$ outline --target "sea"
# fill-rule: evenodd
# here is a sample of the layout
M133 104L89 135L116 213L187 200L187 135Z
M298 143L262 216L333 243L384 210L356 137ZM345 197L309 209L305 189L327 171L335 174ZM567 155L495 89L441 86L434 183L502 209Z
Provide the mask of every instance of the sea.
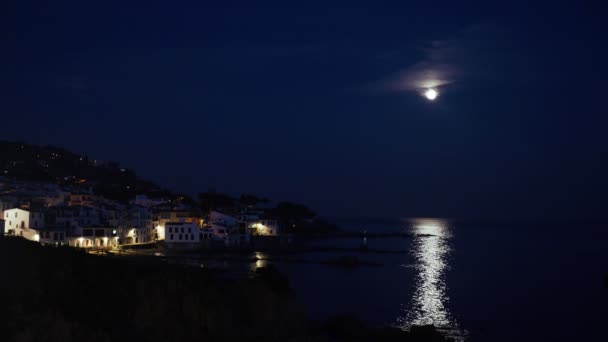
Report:
M392 221L352 220L337 222L345 230L364 232L370 237L321 239L308 242L311 246L353 248L365 245L371 252L312 252L300 257L312 261L320 261L352 254L370 265L356 267L342 267L314 262L301 263L268 261L263 253L256 253L258 267L271 262L287 276L296 295L304 303L310 319L323 320L335 315L354 314L369 325L408 328L413 325L432 324L457 341L608 341L608 285L605 278L608 274L608 226L599 224L495 223L457 223L439 219L405 219ZM372 237L375 233L404 232L412 236Z

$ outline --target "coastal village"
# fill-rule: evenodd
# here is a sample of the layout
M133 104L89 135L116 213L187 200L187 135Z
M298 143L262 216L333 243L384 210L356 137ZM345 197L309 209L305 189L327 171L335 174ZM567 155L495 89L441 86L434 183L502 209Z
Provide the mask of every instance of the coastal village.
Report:
M132 185L120 185L131 198L121 200L111 199L93 190L99 187L99 181L69 176L53 181L26 180L11 176L22 162L23 169L30 172L32 162L43 170L49 167L49 163L63 157L58 153L45 151L49 155L42 157L36 155L33 160L5 162L4 176L0 176L0 234L7 236L17 236L46 245L65 246L95 250L110 250L125 247L151 247L169 250L201 250L215 248L236 248L247 249L256 246L281 246L291 242L290 234L282 234L279 220L272 216L271 209L258 204L259 200L233 202L204 209L192 201L170 192L155 191L160 195L153 196L133 192ZM114 163L89 160L85 157L77 157L77 161L96 173L113 172L118 174L130 172ZM24 154L39 153L30 151ZM26 150L25 146L17 147Z
M80 187L63 187L58 184L7 180L0 178L0 206L3 218L0 222L0 232L7 236L18 236L44 244L83 248L104 249L151 244L155 244L167 249L190 250L219 247L247 248L258 242L279 241L281 236L278 220L269 216L265 209L252 206L242 206L221 211L213 209L206 214L198 208L184 204L174 205L167 199L137 195L127 205L96 195L90 190Z

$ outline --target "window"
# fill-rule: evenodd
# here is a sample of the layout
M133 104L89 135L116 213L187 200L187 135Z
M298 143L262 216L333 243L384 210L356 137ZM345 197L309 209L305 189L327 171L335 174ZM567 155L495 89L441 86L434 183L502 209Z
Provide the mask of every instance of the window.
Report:
M170 234L169 237L170 240L173 240L173 234Z
M182 234L179 234L179 240L182 240Z
M194 234L191 234L190 237L191 240L194 240Z
M172 227L169 227L168 229L169 233L172 233Z
M15 214L15 218L17 218L18 213L16 211Z
M191 233L191 228L188 228L188 233Z
M180 232L183 233L184 232L184 228L182 227L180 227Z

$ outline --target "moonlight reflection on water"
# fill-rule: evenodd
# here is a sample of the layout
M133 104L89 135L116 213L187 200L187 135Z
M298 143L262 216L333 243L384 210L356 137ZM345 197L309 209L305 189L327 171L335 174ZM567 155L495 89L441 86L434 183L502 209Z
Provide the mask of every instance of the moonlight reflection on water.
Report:
M446 222L435 220L416 220L413 226L414 239L412 252L415 260L414 267L416 272L413 295L402 317L397 320L400 327L406 329L414 325L427 325L431 324L445 331L450 331L457 335L457 324L451 316L447 304L449 300L445 278L445 272L448 267L448 257L450 253L449 241L452 236Z

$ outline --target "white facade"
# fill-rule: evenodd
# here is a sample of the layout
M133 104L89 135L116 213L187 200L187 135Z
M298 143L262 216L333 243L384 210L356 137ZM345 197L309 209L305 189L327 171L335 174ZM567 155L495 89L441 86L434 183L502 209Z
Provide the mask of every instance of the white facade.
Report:
M119 234L121 243L126 244L131 244L146 243L154 241L154 224L151 213L147 208L139 206L133 206L123 211L122 216L124 217L119 225Z
M165 227L166 226L156 225L154 229L153 238L155 240L165 240L166 236L166 232Z
M118 233L120 240L120 244L132 244L147 243L151 241L151 236L148 228L138 228L132 227L134 228L123 228L119 229L119 233Z
M203 228L203 219L197 212L189 211L163 211L155 213L152 225L153 226L152 239L155 240L167 240L168 231L166 225L170 223L186 223L195 225L199 228Z
M200 241L199 230L200 230L199 226L193 223L179 222L169 222L165 224L165 241L169 243L196 243Z
M254 209L252 210L249 209L237 215L237 226L240 232L242 232L244 228L249 234L254 235L276 236L279 235L279 225L277 219L266 217L263 211Z
M235 232L237 221L236 217L223 213L216 211L211 211L209 217L209 221L208 226L210 231L212 235L212 239L218 241L222 241L229 245L228 235Z
M274 219L268 219L262 218L256 222L251 225L253 235L275 236L279 235L279 228L278 221Z
M34 233L30 234L29 230L44 228L44 214L39 212L34 212L17 208L15 208L4 211L5 229L7 234L29 237L32 234L32 240Z

